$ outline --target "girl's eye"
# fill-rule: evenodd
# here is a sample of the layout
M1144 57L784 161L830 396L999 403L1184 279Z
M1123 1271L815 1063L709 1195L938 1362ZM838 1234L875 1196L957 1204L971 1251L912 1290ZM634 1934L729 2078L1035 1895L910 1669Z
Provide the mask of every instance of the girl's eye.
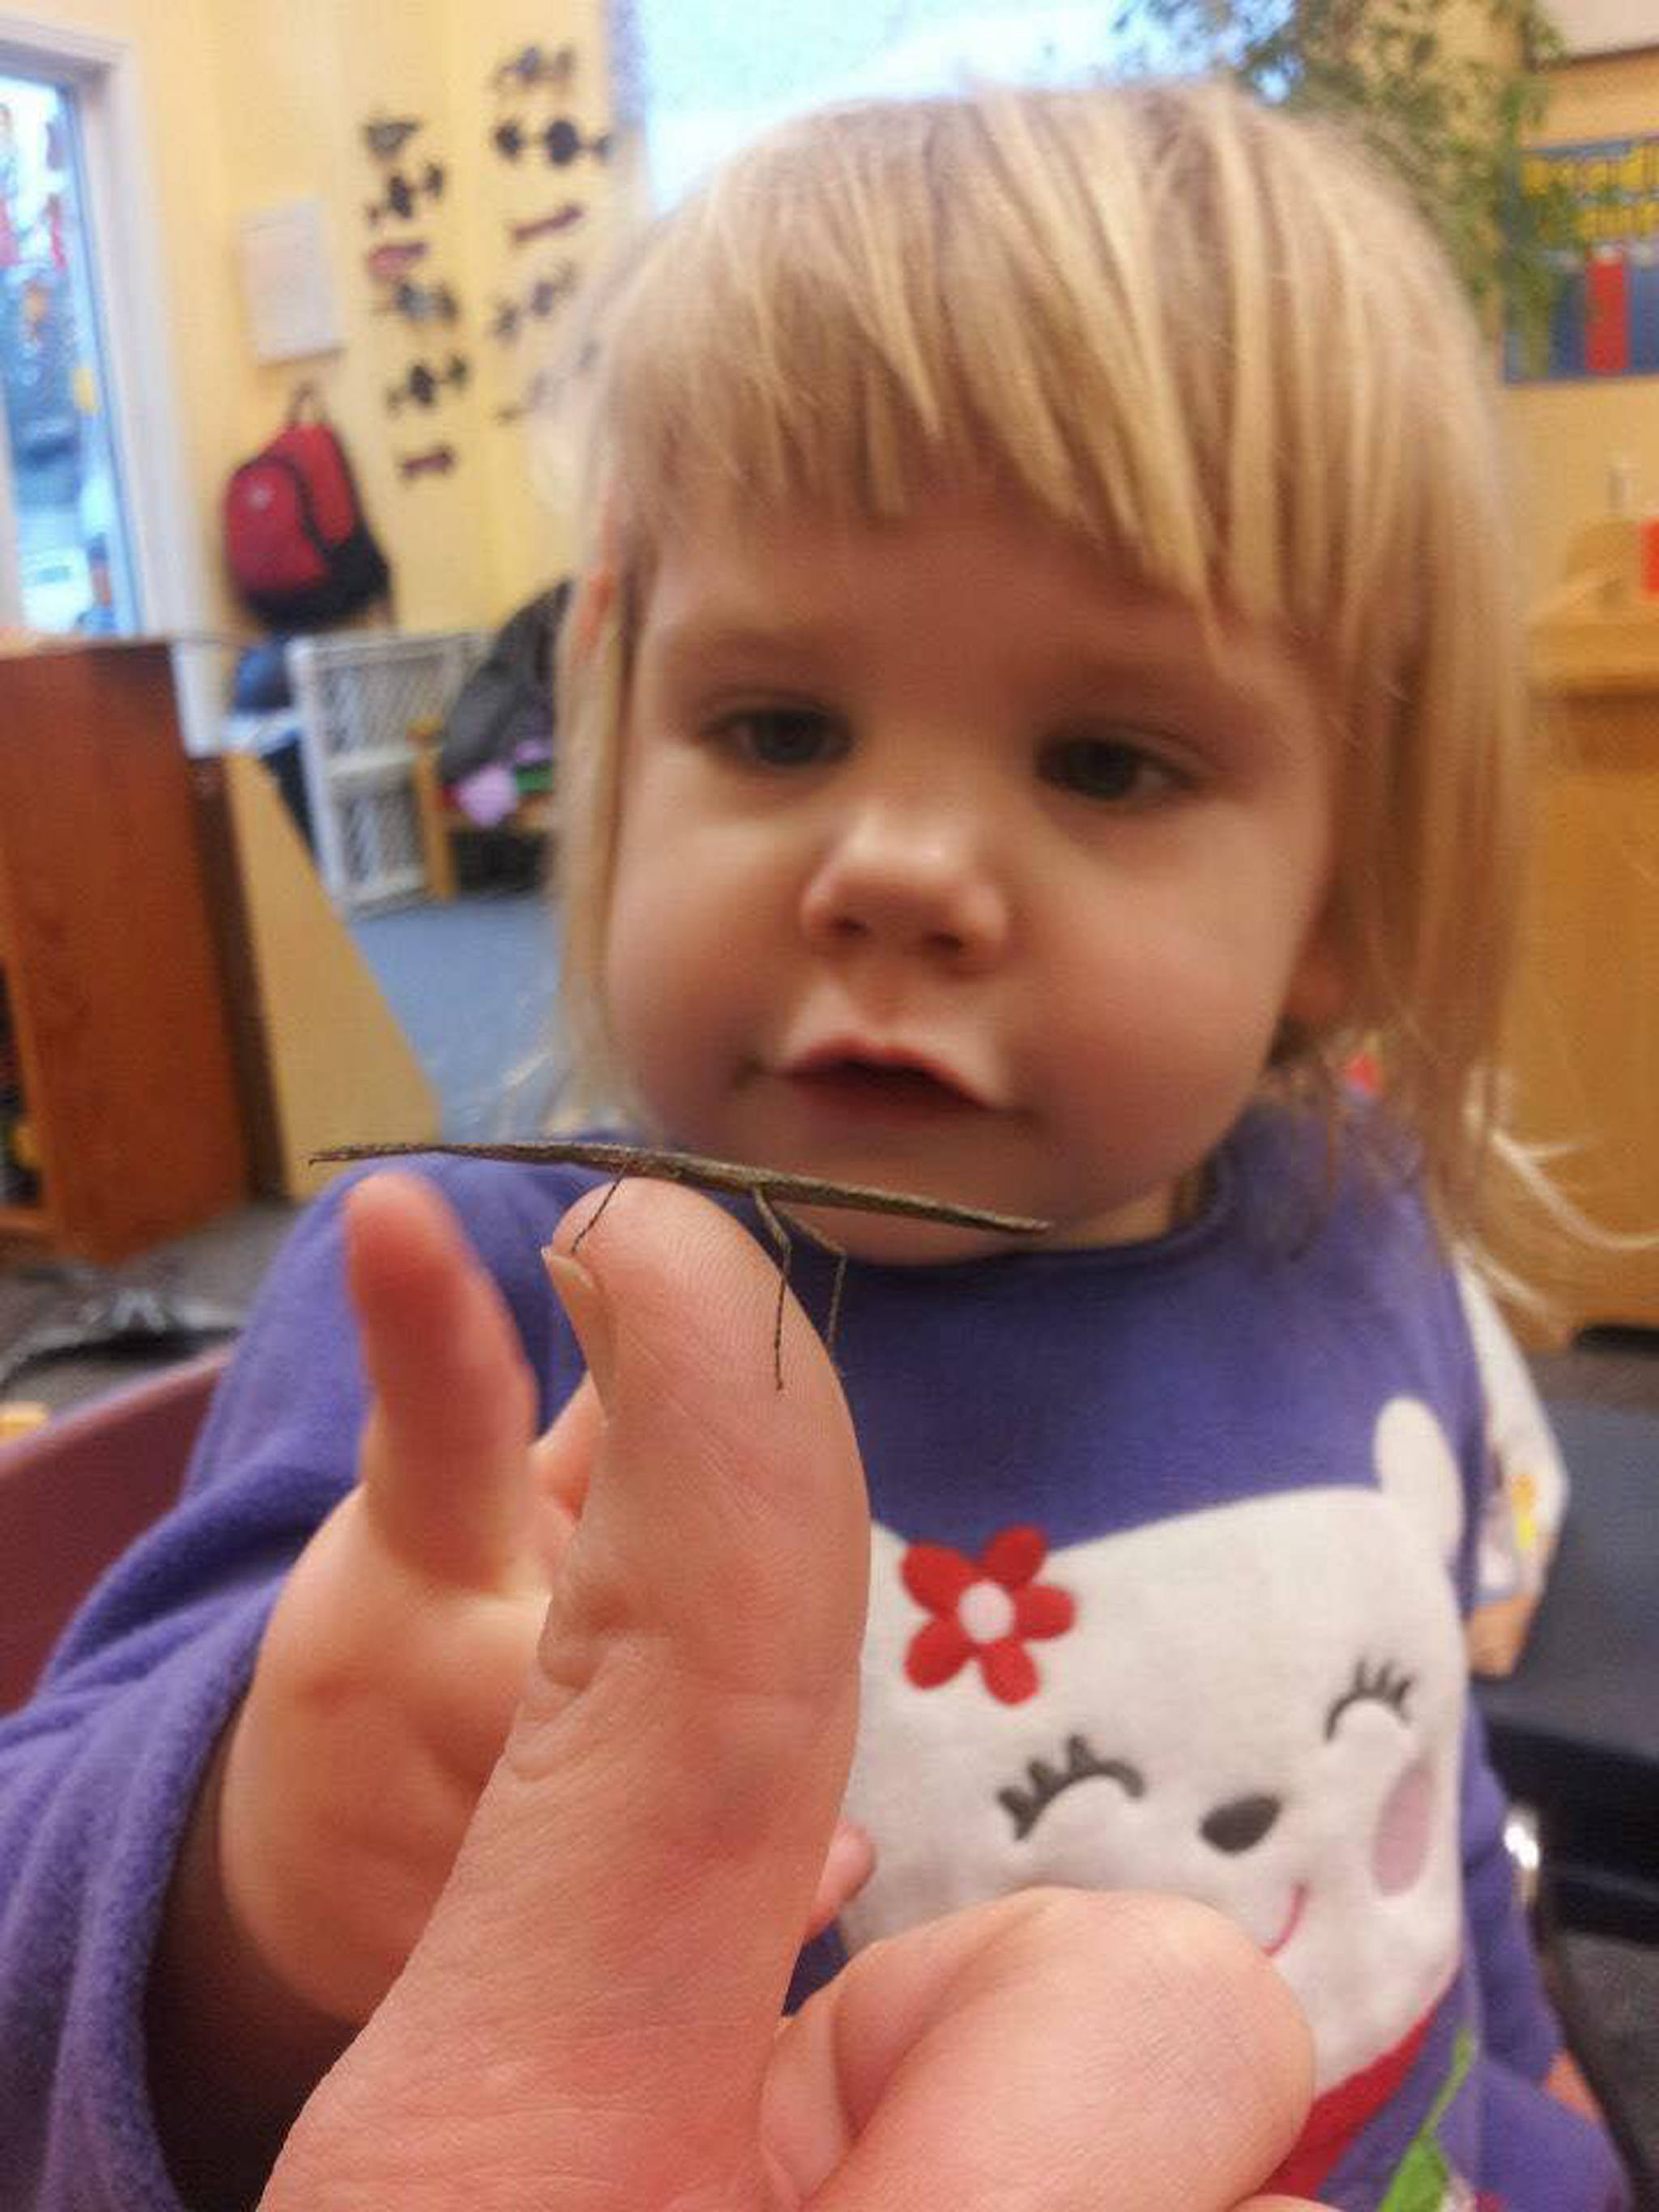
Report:
M805 708L773 707L747 709L732 714L719 724L714 733L719 742L743 763L769 769L791 769L816 766L838 757L846 747L843 735L833 720L821 710Z
M1040 757L1039 771L1045 781L1091 800L1125 808L1153 805L1188 787L1190 779L1131 736L1080 734L1056 739L1045 746Z

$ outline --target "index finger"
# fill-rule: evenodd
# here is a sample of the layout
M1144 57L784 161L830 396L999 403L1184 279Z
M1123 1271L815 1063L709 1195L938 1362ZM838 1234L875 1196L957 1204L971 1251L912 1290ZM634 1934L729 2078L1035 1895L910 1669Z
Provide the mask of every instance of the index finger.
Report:
M408 1565L436 1583L491 1589L521 1578L529 1548L527 1461L532 1423L532 1386L506 1305L439 1193L414 1175L388 1171L368 1177L349 1193L344 1207L348 1275L373 1400L360 1453L360 1472L370 1513L389 1546Z

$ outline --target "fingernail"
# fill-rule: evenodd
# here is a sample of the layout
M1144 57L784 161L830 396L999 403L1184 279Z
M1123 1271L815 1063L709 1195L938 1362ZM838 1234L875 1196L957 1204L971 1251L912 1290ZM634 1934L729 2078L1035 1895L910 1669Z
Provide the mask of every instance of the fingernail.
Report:
M549 1247L543 1251L544 1262L555 1291L576 1336L602 1408L608 1409L614 1365L614 1343L608 1304L598 1282L580 1262Z

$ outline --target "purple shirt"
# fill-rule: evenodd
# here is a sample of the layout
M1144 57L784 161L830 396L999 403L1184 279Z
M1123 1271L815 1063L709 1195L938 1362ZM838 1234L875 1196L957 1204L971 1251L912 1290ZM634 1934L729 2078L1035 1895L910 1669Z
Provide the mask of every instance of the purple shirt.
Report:
M1322 1222L1284 1211L1284 1133L1257 1117L1230 1145L1203 1218L1157 1243L1108 1252L1015 1253L941 1268L853 1267L837 1349L869 1474L877 1541L865 1728L852 1800L876 1832L882 1869L846 1920L846 1941L1015 1881L1155 1874L1239 1913L1266 1943L1295 1921L1279 1961L1329 2037L1339 2106L1351 2055L1378 2048L1390 2087L1382 2107L1339 2128L1316 2193L1353 2212L1379 2204L1409 2140L1521 2212L1601 2212L1624 2201L1605 2140L1534 2087L1558 2047L1501 1851L1502 1802L1446 1654L1446 1620L1467 1597L1482 1462L1479 1384L1453 1286L1411 1201L1345 1184ZM155 2139L145 2083L142 2002L163 1896L201 1772L242 1692L283 1574L352 1480L365 1393L343 1282L338 1185L304 1216L269 1277L198 1444L180 1505L112 1570L70 1630L33 1705L0 1724L0 2172L18 2212L179 2212ZM550 1419L582 1372L538 1253L591 1175L434 1158L428 1164L505 1295ZM1324 1608L1304 1687L1296 1602L1308 1556L1369 1559L1392 1503L1378 1464L1432 1521L1434 1469L1458 1496L1439 1562L1398 1529L1402 1571L1352 1579L1355 1598L1404 1640L1399 1653L1343 1637L1340 1607ZM1327 1892L1352 1877L1353 1839L1312 1851L1313 1812L1345 1773L1382 1798L1364 1864L1386 1869L1381 1933L1361 1877L1351 1944ZM803 1248L794 1273L811 1312L824 1311L830 1263ZM1134 1770L1141 1791L1066 1764L1073 1735L1100 1765ZM1225 1686L1245 1721L1224 1739L1213 1726ZM756 1359L771 1361L770 1317L757 1315ZM1251 1873L1295 1845L1289 1874ZM1268 1669L1251 1701L1246 1654Z

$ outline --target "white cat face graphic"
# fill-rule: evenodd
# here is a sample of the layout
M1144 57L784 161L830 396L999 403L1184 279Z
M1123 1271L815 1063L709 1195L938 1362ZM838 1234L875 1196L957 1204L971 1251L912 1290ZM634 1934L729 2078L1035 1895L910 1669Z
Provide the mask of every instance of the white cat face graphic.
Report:
M1465 1694L1462 1638L1447 1568L1462 1518L1456 1465L1437 1423L1420 1401L1397 1399L1378 1419L1375 1456L1382 1487L1281 1492L1048 1553L1036 1532L1011 1532L974 1560L875 1530L863 1726L848 1805L877 1839L878 1871L842 1919L855 1945L963 1904L1037 1882L1166 1890L1207 1902L1236 1920L1275 1960L1313 2025L1322 2090L1397 2045L1444 1989L1461 1947L1457 1789Z

